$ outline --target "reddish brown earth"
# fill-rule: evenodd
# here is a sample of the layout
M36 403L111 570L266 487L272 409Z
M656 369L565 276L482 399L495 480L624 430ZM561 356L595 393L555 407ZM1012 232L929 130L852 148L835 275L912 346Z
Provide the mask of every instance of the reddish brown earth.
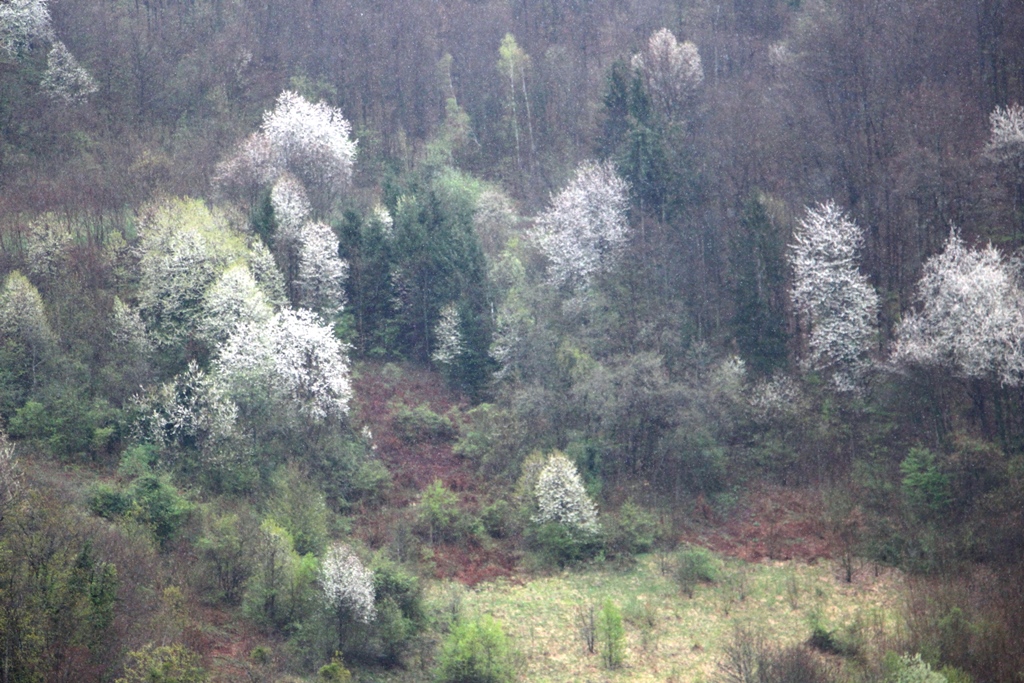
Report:
M477 475L475 467L453 453L454 442L442 440L407 443L396 434L392 424L393 414L402 407L428 406L435 413L447 416L461 428L462 414L469 405L446 388L440 375L404 365L399 374L394 366L364 365L355 380L354 421L371 429L378 455L391 473L392 483L384 504L361 510L355 520L355 533L373 548L394 543L397 529L414 527L416 504L422 491L436 479L459 495L461 509L475 515L486 498L487 483ZM458 543L436 543L429 548L434 574L439 578L450 578L472 585L480 581L510 576L516 565L517 554L506 544L494 543L485 548L478 542L468 540Z
M764 559L814 561L832 556L831 541L822 513L824 508L819 491L808 489L791 489L774 486L760 486L745 493L735 507L726 514L718 515L700 496L696 500L690 523L680 536L680 541L706 547L718 553L752 562Z

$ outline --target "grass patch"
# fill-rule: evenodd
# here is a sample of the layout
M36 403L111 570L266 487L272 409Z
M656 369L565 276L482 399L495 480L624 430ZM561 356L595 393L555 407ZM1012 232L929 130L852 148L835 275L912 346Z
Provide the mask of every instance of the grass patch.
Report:
M563 682L586 680L673 681L705 681L713 679L738 623L760 632L780 647L808 642L814 626L838 633L848 625L861 622L868 613L893 629L901 592L899 576L890 572L847 585L839 580L838 568L825 563L813 566L791 563L750 564L713 557L717 572L715 583L698 583L689 598L681 591L676 577L663 573L656 557L644 554L630 570L591 569L577 572L568 571L518 584L502 581L480 585L464 594L461 610L468 619L489 613L502 624L519 657L517 680ZM580 615L593 606L598 612L608 599L623 607L625 638L622 666L611 671L603 666L600 639L595 653L590 653L580 628Z

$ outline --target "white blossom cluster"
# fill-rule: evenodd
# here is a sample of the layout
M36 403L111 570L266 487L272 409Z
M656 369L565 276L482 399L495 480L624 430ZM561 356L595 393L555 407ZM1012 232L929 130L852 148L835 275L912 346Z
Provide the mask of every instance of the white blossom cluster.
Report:
M963 377L996 376L1004 384L1019 385L1024 374L1024 295L1019 284L1017 267L1005 261L998 251L990 245L982 249L969 249L954 229L946 243L944 251L927 261L917 291L919 310L908 315L898 328L893 358L898 363L947 366Z
M679 115L684 108L694 92L705 79L701 60L697 47L690 41L679 43L674 34L665 27L651 34L645 50L633 56L632 65L643 77L648 91L655 105L671 119Z
M206 291L202 308L202 316L199 322L198 331L200 337L213 348L227 340L230 335L241 326L247 324L261 324L273 316L273 309L247 266L243 263L237 263L224 270L219 277Z
M549 272L552 283L585 289L595 274L612 266L626 244L628 235L627 210L627 183L617 175L611 163L583 162L570 184L552 199L551 207L537 218L530 234L533 240L550 261Z
M1015 164L1024 163L1024 107L1017 103L1004 107L998 106L990 113L990 125L991 129L990 138L985 148L985 152L988 157L1000 163Z
M17 498L21 489L22 479L20 470L15 455L15 445L10 442L6 433L0 430L0 516L2 516L7 507Z
M340 189L349 183L356 151L356 143L350 138L351 126L338 109L322 103L310 103L295 92L285 91L278 98L275 108L264 115L262 130L278 156L282 168L290 170L310 185L320 188Z
M327 604L334 609L347 609L355 619L363 623L371 623L376 616L375 601L375 592L372 572L366 568L355 553L347 545L339 544L329 549L322 562L320 583Z
M299 239L302 227L306 222L311 212L311 208L304 188L299 180L289 173L285 173L280 176L274 184L270 196L276 222L278 226L278 238L286 241Z
M132 400L140 413L134 425L134 436L140 440L165 446L197 448L208 455L216 451L216 446L232 436L237 415L237 407L225 394L220 384L207 374L193 360L185 372L179 374L148 396L137 396Z
M82 67L74 56L61 41L56 41L53 46L48 56L48 63L46 71L40 85L41 89L54 99L67 105L80 104L99 89L92 76Z
M328 199L349 184L356 152L356 142L350 138L351 126L338 109L322 103L310 103L295 92L285 91L278 97L275 108L265 113L261 129L244 141L233 157L218 165L216 181L223 188L251 196L261 189L274 184L284 173L290 173L300 180L307 193Z
M34 40L49 40L53 38L53 34L47 0L10 0L0 4L0 48L10 56L15 58L30 47Z
M331 227L321 222L310 222L304 227L298 245L298 272L295 280L299 295L299 304L304 307L331 315L339 313L344 302L344 284L348 271L348 263L339 257L339 240Z
M794 275L791 293L795 309L807 318L810 328L808 364L814 369L831 371L833 384L841 391L853 391L858 388L861 376L868 364L867 356L874 343L877 323L878 295L865 276L858 271L858 255L863 243L863 232L834 202L830 201L809 209L797 227L788 256Z
M748 401L751 412L755 420L764 423L770 423L782 415L791 414L796 411L800 404L801 394L799 387L789 376L781 374L756 382L749 393Z
M34 276L47 279L60 277L65 271L64 263L69 249L73 244L73 236L67 225L52 214L45 214L30 223L25 235L24 245L27 269Z
M301 415L316 422L342 418L347 414L351 391L345 346L335 336L332 329L312 311L283 309L265 322L242 325L222 346L214 363L217 373L226 383L231 393L245 396L255 391L294 406Z
M435 343L435 349L431 356L433 362L440 365L453 366L458 357L465 350L460 329L460 316L456 304L450 303L443 307L434 331Z
M538 476L535 488L538 510L533 519L537 524L555 523L589 533L598 533L600 529L596 507L585 490L575 465L558 452L551 454Z

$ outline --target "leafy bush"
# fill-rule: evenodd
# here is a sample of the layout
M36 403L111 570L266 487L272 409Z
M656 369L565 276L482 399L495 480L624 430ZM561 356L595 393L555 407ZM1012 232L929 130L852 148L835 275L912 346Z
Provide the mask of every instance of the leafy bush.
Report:
M625 634L621 612L611 600L605 600L597 619L597 638L600 645L602 661L607 668L614 669L622 665L624 658Z
M605 537L605 547L609 557L621 559L629 558L637 554L648 552L654 545L657 525L653 515L632 502L624 503L618 513L607 525L607 529Z
M538 558L544 566L565 567L594 557L600 549L600 537L595 534L556 523L529 526L526 539L528 547L535 552Z
M435 673L436 683L509 683L514 680L510 645L499 623L487 614L478 619L457 624L442 644Z
M675 577L682 591L689 597L693 597L694 589L698 583L716 583L720 574L720 563L709 550L699 547L689 546L678 552L677 559Z
M418 443L426 441L450 441L458 435L458 430L448 417L437 414L424 404L413 408L403 407L399 408L392 417L392 426L399 438L408 443Z
M460 513L458 507L459 497L444 485L439 479L435 479L421 494L418 509L418 523L420 528L424 530L430 542L452 540L457 536L457 529Z
M171 482L169 475L146 474L136 479L131 486L130 494L138 508L137 514L139 521L150 527L161 547L166 547L178 534L189 519L194 509L194 505L178 492Z
M115 683L205 683L208 679L206 671L202 668L200 655L181 644L162 646L150 644L140 650L129 653L127 658L129 662L125 669L125 675Z

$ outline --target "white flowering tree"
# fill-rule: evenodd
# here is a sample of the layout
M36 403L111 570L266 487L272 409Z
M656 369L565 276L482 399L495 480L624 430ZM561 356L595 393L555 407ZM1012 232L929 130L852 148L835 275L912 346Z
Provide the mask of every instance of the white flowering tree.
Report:
M556 452L551 454L537 478L535 489L537 508L533 521L538 524L558 524L571 530L594 534L601 531L596 507L585 490L575 465L562 454Z
M347 545L339 544L329 549L322 561L320 583L326 604L337 613L340 619L352 619L365 624L371 623L376 617L375 594L372 572L366 568L356 554Z
M301 183L316 208L321 211L328 209L335 198L349 184L356 152L356 142L350 138L351 126L338 109L323 103L311 103L293 91L285 91L278 97L275 108L265 113L261 129L244 142L234 156L218 167L218 183L223 187L252 197L254 188L271 186L284 172L292 173Z
M435 348L431 356L433 362L444 367L451 368L456 364L459 355L465 350L460 329L460 318L458 308L453 302L443 307L434 331Z
M863 244L863 231L832 201L815 207L809 207L794 233L794 243L790 247L788 257L794 276L791 292L793 304L799 314L803 315L810 328L807 363L811 368L831 373L833 384L841 391L857 390L868 363L868 357L875 343L879 302L877 293L858 268L859 253Z
M15 456L15 445L10 442L5 432L0 431L0 520L2 520L7 509L17 498L21 490L22 477Z
M553 283L576 289L585 289L596 274L612 267L625 246L628 238L627 208L628 204L628 188L626 182L617 175L611 163L584 162L578 169L570 184L553 198L549 209L537 217L530 235L536 244L549 260L549 276Z
M197 200L174 200L148 208L141 217L139 311L158 347L167 350L178 349L197 333L208 289L231 263L245 258L247 252L244 242L232 231L223 215L210 212L202 202Z
M163 456L174 461L185 454L196 454L210 462L219 455L220 447L233 436L237 410L234 404L224 392L221 386L193 361L184 372L178 374L170 381L159 386L147 396L136 396L133 401L136 415L133 425L133 435L137 440L153 444L161 448Z
M331 227L321 222L312 222L305 225L298 240L297 257L297 272L295 280L296 296L299 305L318 312L330 318L340 313L344 302L344 284L348 271L348 263L339 257L339 240Z
M1011 165L1019 168L1024 162L1024 107L1015 103L1006 107L998 106L990 113L990 138L985 147L985 154L996 162Z
M47 0L8 0L0 4L0 51L15 60L21 60L34 48L44 43L52 42L47 61L47 68L40 83L40 88L55 100L66 105L82 103L97 90L96 82L61 41L55 39Z
M348 362L344 345L334 336L333 330L311 311L284 309L265 322L242 325L221 347L214 362L215 371L241 409L253 419L294 418L314 423L343 419L347 414L351 391Z
M36 41L45 41L53 39L53 34L47 0L11 0L0 5L0 48L10 56L16 58L28 49Z
M694 93L705 79L700 55L695 45L689 41L680 43L672 32L664 27L651 35L643 52L634 55L632 65L642 76L648 91L656 107L670 120L676 119L685 109Z
M99 89L92 76L82 67L74 56L61 41L56 41L49 54L47 68L40 85L41 89L54 99L66 105L80 104Z
M245 263L236 263L226 269L206 291L198 327L198 336L212 348L216 347L226 341L230 335L242 325L251 324L262 324L273 315L274 310Z
M917 291L918 308L907 315L899 326L893 358L898 363L948 368L961 377L972 378L992 377L1007 385L1019 385L1024 371L1024 293L1019 286L1019 270L990 245L980 249L969 249L954 229L946 242L944 251L927 261Z
M289 173L284 173L277 180L271 189L270 199L278 229L277 237L286 241L297 240L302 228L305 224L311 212L311 207L302 183L293 175Z
M39 369L49 358L54 351L57 339L48 321L44 303L36 287L20 272L14 271L7 276L0 297L0 348L4 355L4 363L8 372L20 377L20 382L25 388L34 387L37 381Z

